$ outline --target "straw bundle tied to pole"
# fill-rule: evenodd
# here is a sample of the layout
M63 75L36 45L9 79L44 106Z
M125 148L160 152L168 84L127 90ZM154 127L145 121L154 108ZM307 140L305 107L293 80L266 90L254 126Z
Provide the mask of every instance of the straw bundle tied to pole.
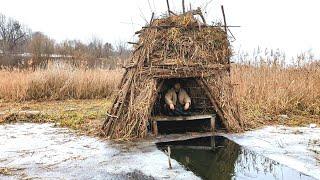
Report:
M142 138L147 135L147 127L150 116L159 91L162 87L165 79L176 78L194 78L199 86L205 91L215 111L228 131L237 132L242 131L242 124L239 115L238 106L234 100L232 92L233 88L230 81L230 65L229 58L231 55L231 50L227 35L222 26L210 26L206 24L200 9L198 9L178 15L170 15L166 17L158 19L152 19L149 25L136 32L139 36L139 40L135 45L131 61L126 67L126 71L119 87L119 91L110 110L103 126L103 130L108 137L115 139L121 139Z

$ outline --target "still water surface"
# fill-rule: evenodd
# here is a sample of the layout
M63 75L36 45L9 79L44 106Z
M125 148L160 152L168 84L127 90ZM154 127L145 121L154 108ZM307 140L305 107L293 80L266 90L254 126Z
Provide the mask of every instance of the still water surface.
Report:
M220 136L213 137L204 137L180 141L175 141L160 143L157 144L158 148L165 151L169 145L171 149L171 158L173 158L185 166L189 170L193 172L201 178L210 180L213 179L225 180L236 179L252 179L267 180L271 179L284 180L310 180L315 178L310 177L270 159L247 149L246 149L224 137Z

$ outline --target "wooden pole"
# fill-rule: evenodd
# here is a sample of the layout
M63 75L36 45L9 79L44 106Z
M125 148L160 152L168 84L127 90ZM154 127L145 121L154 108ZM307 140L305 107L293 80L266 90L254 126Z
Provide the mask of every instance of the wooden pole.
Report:
M212 94L211 93L209 88L207 84L203 78L199 79L196 79L196 81L201 88L205 91L205 93L211 102L211 103L214 107L214 109L222 121L223 124L226 125L227 125L227 120L224 116L224 114L222 110L218 105L216 102L216 100ZM229 128L228 126L227 128Z
M151 26L154 18L155 13L153 12L152 11L151 21L150 19L149 26Z
M227 34L227 24L225 14L223 5L221 5L221 8L223 16L224 22L225 31Z
M167 151L164 152L166 153L168 157L169 169L172 169L171 158L171 149L169 145L167 148Z
M183 13L185 13L185 0L182 0L182 3Z
M206 21L200 8L198 8L197 11L202 20L205 25L206 23Z
M152 120L153 133L156 138L158 135L158 131L157 122L155 119L153 122Z
M213 115L210 120L211 130L211 131L214 136L215 128L215 123L216 117L215 116L217 115Z
M167 6L169 17L171 13L170 12L170 7L169 0L166 0L167 4Z
M224 28L226 35L228 34L228 30L227 25L226 18L223 5L221 5L222 15L223 13L224 24ZM230 58L228 58L228 64L230 64ZM230 67L228 70L229 74L230 72Z
M211 147L214 151L215 147L215 136L211 136Z

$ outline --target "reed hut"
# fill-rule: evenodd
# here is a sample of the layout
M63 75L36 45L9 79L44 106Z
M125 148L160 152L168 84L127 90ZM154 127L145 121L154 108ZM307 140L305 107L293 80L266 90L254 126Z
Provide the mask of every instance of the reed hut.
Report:
M190 94L195 114L215 113L223 126L228 132L238 132L242 131L242 122L240 118L238 106L233 95L233 88L230 78L230 57L232 52L230 46L226 29L221 25L207 25L203 16L201 10L197 9L177 15L173 14L157 19L152 18L149 24L136 33L140 36L138 42L134 44L134 49L131 60L125 68L126 70L119 86L119 90L117 95L103 125L103 130L105 135L113 139L120 139L143 138L147 136L148 132L148 126L152 126L151 120L153 116L161 114L162 105L164 93L173 83L179 81Z

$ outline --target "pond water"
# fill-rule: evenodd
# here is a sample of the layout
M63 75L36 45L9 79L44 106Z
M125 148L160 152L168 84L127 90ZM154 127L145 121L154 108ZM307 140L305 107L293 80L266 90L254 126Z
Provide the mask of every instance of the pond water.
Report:
M277 179L304 180L315 179L270 159L260 154L258 154L253 151L246 149L224 137L221 136L209 137L203 137L180 141L174 141L161 143L157 143L158 148L164 151L170 145L171 153L171 157L181 163L189 170L193 172L200 177L204 179L217 179L221 180L238 179Z

